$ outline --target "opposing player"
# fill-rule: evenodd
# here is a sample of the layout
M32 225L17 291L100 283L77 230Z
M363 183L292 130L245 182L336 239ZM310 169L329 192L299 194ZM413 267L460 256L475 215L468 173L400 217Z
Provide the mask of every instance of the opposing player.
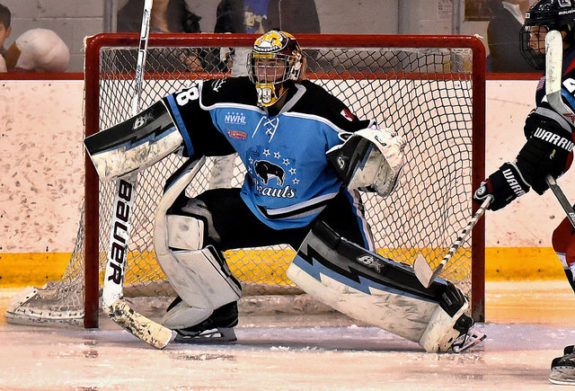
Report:
M358 119L344 104L317 85L304 79L306 61L296 39L285 31L270 31L256 40L248 60L248 77L198 82L189 88L166 97L132 119L85 139L85 145L101 178L115 178L140 169L181 148L190 160L168 180L155 220L154 243L159 263L179 297L168 308L162 324L178 332L178 341L235 341L233 328L238 322L237 302L241 294L240 285L230 272L222 255L228 249L288 244L299 251L287 275L303 289L339 310L367 323L381 327L420 344L428 351L460 350L472 345L480 339L467 336L473 321L464 313L469 303L458 288L445 281L439 281L427 289L420 284L410 268L374 254L371 235L357 190L374 191L385 197L394 189L404 163L404 140L389 129L380 129L373 122ZM203 157L238 153L247 171L242 189L210 189L194 198L188 198L184 192L203 163Z
M517 198L527 193L532 188L538 194L542 194L549 188L545 178L550 175L554 178L558 178L569 169L573 158L573 137L574 123L571 117L555 110L545 98L545 77L538 84L535 96L536 107L528 116L525 122L524 131L527 140L514 161L505 163L496 171L489 176L475 192L474 200L480 203L490 194L494 197L489 209L496 210L501 209ZM564 101L571 109L575 109L575 98L573 84L575 77L575 8L572 1L541 0L532 6L527 15L522 31L521 49L525 58L538 69L545 68L545 35L551 30L558 30L563 38L564 51L562 77L562 94ZM554 249L562 263L571 287L575 290L574 274L575 266L575 233L568 220L564 219L553 233L552 243ZM564 349L564 356L554 359L551 368L550 380L555 383L575 384L575 357L573 345Z

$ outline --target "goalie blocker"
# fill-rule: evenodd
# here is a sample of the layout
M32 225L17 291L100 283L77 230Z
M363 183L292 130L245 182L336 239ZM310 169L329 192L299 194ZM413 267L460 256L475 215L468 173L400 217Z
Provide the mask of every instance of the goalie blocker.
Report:
M133 117L110 128L97 133L86 138L83 142L101 181L106 181L140 171L182 147L183 139L164 103L159 101Z
M323 223L315 225L303 242L294 260L287 271L288 277L305 291L324 303L351 317L420 344L428 352L445 352L451 348L455 352L460 352L476 344L485 338L484 334L471 330L474 321L464 313L468 307L468 301L460 290L452 284L444 280L438 279L425 289L419 282L410 267L387 259L366 250L340 236Z

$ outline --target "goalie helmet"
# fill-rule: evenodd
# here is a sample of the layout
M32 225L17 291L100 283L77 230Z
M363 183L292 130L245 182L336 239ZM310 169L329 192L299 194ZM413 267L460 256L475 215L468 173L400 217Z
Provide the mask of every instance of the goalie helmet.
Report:
M251 52L248 56L248 61L247 65L249 78L255 84L258 97L258 106L263 107L268 107L274 105L287 91L288 87L288 83L300 80L303 73L303 55L300 47L294 36L282 31L272 30L256 39Z
M539 0L532 6L526 14L525 21L520 33L520 37L521 51L523 56L529 64L539 70L544 69L545 63L545 37L548 31L553 30L557 30L565 33L563 40L571 45L575 44L575 37L574 33L575 23L575 0Z

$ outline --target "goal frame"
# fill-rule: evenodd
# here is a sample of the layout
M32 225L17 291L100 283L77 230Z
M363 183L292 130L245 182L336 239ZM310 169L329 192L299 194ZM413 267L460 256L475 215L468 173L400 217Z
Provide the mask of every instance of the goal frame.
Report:
M301 47L366 47L415 48L459 48L470 49L472 53L472 124L473 128L472 141L472 187L478 188L485 175L485 49L481 41L476 37L459 35L351 35L329 34L298 34L297 39ZM85 185L84 228L85 232L84 253L85 258L84 281L85 285L84 300L84 328L98 328L99 321L99 179L89 157L85 153ZM130 33L102 33L86 39L85 68L85 136L99 132L99 89L100 49L104 47L138 47L139 35ZM485 222L483 218L475 227L471 239L471 249L472 253L471 272L472 293L471 298L471 315L475 321L485 322ZM182 46L182 37L194 47L240 47L251 46L257 35L247 34L150 34L148 47L175 47ZM473 204L473 212L479 207Z

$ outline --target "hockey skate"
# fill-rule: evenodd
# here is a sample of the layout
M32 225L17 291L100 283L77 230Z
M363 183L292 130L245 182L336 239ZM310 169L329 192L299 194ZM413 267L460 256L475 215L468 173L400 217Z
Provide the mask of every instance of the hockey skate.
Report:
M486 334L481 332L474 328L470 328L466 333L462 333L456 340L451 347L452 351L455 353L460 353L465 351L481 342L487 338Z
M200 344L211 343L234 343L237 339L233 328L238 324L238 309L237 302L233 302L216 309L210 317L197 325L183 329L176 330L177 334L174 342L179 343L196 343ZM177 300L172 305L177 304Z
M460 353L465 351L481 342L487 338L486 334L480 331L473 327L474 321L468 316L464 315L458 320L454 326L456 330L460 331L460 335L451 346L451 350L455 353Z
M572 344L564 348L564 355L560 357L553 359L551 366L551 372L549 376L549 381L555 384L568 385L575 385L575 348Z

